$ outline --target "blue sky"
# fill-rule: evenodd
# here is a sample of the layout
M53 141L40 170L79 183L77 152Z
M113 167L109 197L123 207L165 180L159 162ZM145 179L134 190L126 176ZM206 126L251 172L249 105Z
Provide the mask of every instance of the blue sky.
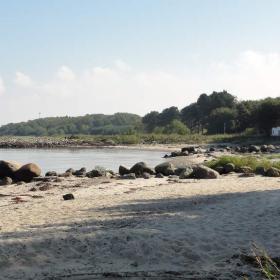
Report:
M112 1L106 0L50 0L46 1L24 0L0 0L0 33L2 37L0 48L0 97L5 108L2 114L0 123L30 119L37 117L37 111L42 111L42 116L59 115L79 115L89 113L112 113L118 111L126 111L144 114L153 109L161 110L165 107L174 105L182 107L195 100L200 93L227 89L242 99L279 95L278 74L280 70L280 30L280 1L238 0L168 0L124 0ZM28 110L23 106L29 106Z

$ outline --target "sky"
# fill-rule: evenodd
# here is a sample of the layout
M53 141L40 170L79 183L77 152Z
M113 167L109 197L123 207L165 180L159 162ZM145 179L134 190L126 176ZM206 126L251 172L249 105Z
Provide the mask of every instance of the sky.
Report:
M209 94L213 91L227 90L241 100L280 96L280 0L100 0L50 0L46 1L30 0L0 0L0 105L0 124L23 121L47 116L73 116L98 113L111 114L117 112L128 112L143 115L152 110L160 111L166 107L175 106L182 108L195 101L201 93Z

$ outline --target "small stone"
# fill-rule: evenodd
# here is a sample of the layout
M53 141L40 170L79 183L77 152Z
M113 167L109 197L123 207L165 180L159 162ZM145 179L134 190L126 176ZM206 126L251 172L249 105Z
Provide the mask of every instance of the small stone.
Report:
M164 175L161 173L157 173L155 176L155 178L164 178Z
M151 177L151 175L149 173L145 172L144 172L142 176L143 176L144 179L150 179Z
M58 175L56 171L50 171L46 172L45 176L48 177L53 176L57 176Z
M71 193L63 195L63 199L66 200L73 200L74 199L74 195Z
M14 182L13 181L10 177L4 177L4 178L0 180L0 185L3 186L10 185Z

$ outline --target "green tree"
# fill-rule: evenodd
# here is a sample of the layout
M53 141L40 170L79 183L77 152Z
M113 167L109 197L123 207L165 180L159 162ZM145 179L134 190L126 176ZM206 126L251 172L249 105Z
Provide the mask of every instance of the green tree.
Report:
M165 133L170 134L177 134L184 135L190 133L190 131L186 126L185 124L180 121L175 119L169 124L168 124L164 130Z
M236 110L224 107L223 107L216 109L212 111L209 117L209 121L207 129L208 133L211 134L229 133L234 132L235 126Z

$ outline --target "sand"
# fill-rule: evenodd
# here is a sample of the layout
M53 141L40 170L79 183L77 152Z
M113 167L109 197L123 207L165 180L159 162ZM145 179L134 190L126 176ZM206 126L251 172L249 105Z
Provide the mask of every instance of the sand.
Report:
M280 224L280 178L257 177L241 178L235 174L224 176L215 180L197 180L191 179L176 181L168 179L142 179L130 180L74 178L63 178L61 182L44 182L0 187L0 207L2 215L0 221L0 279L121 279L242 279L242 275L248 275L250 279L262 279L254 267L244 263L239 258L239 254L251 254L252 241L265 248L273 256L279 256L280 248L279 236ZM74 193L75 200L64 201L61 196L67 193ZM38 191L29 191L34 186Z

